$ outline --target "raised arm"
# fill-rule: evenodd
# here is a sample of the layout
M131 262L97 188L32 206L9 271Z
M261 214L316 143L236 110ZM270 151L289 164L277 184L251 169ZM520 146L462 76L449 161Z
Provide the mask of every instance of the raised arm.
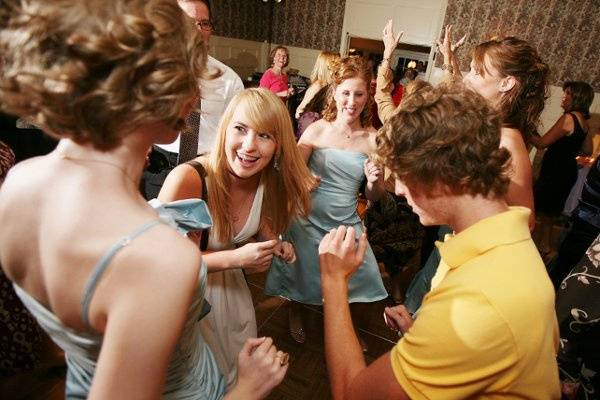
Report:
M366 248L366 237L363 233L359 239L357 248L355 244L355 229L342 226L325 235L319 246L319 256L321 272L321 283L323 295L325 334L325 351L327 366L331 384L333 398L337 400L346 399L404 399L408 398L394 376L389 353L381 357L367 368L360 345L353 327L348 304L348 278L357 270L363 259Z
M456 50L463 44L466 39L466 34L457 42L453 44L452 42L453 38L452 33L452 25L447 25L445 28L443 42L439 40L437 42L438 50L443 54L443 63L442 68L444 71L444 80L459 81L462 79L462 74L460 70L460 64L456 55Z
M384 45L384 50L382 63L379 67L377 77L376 90L374 98L378 108L378 113L379 117L384 124L387 121L396 109L392 99L392 85L393 75L390 64L392 54L403 35L402 31L397 34L394 34L393 21L389 20L383 30L382 37Z

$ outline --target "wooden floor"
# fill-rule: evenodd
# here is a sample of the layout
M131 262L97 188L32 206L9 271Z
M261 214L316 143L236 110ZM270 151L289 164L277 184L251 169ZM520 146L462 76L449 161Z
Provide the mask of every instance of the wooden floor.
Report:
M324 354L323 321L322 308L317 306L303 306L302 315L307 336L305 344L299 344L293 340L289 334L288 323L288 312L289 302L283 299L264 295L263 290L264 286L265 274L248 275L248 281L252 294L256 311L259 336L268 336L273 337L278 348L290 354L290 365L287 375L282 384L275 389L268 398L272 400L331 399ZM384 306L391 305L388 300L377 302L368 305L367 317L359 326L360 332L368 346L368 351L365 355L368 363L391 349L398 339L397 334L386 327L382 316Z
M277 347L290 354L290 367L283 383L272 392L268 399L330 399L330 393L324 356L323 337L323 318L321 306L303 306L302 314L307 335L306 343L297 344L288 333L288 312L289 302L282 298L266 296L263 292L266 273L247 276L255 307L259 336L269 336L274 339ZM65 368L55 367L50 369L45 368L22 374L6 379L0 379L0 399L10 400L33 399L55 400L64 399L64 384ZM369 347L366 357L369 362L391 349L397 339L397 335L385 326L382 317L383 309L389 301L381 301L367 306L369 309L368 316L359 327L362 335Z

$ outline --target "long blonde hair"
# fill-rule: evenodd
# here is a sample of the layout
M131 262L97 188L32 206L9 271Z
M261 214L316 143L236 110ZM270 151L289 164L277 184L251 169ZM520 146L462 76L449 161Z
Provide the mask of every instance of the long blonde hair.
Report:
M322 51L318 56L310 76L311 83L318 82L322 86L332 83L332 74L331 69L332 65L332 61L340 59L340 55L337 53L326 51Z
M271 134L274 138L276 147L273 158L261 172L265 190L261 215L261 223L266 223L275 234L282 234L296 216L304 216L309 213L311 201L310 189L314 180L297 147L289 114L284 104L278 97L268 90L260 88L245 89L234 97L226 109L220 121L215 147L208 160L207 171L210 182L208 201L214 224L213 229L218 240L224 242L231 239L233 231L229 216L230 192L230 168L227 161L225 145L227 130L235 111L238 107L244 107L252 129ZM277 168L274 167L277 159Z

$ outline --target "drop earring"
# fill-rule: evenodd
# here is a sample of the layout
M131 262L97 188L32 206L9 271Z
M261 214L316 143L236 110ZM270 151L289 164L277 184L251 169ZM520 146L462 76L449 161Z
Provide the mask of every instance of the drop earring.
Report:
M273 164L273 168L277 171L281 170L280 169L279 160L279 156L276 155L274 158Z

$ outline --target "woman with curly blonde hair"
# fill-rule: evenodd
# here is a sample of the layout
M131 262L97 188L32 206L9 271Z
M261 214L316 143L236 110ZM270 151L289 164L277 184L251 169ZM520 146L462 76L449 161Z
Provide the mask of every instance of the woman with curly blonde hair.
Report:
M353 226L361 233L361 221L356 212L357 194L365 176L367 181L365 191L367 198L375 201L383 192L383 173L370 159L376 148L375 138L376 130L371 126L369 108L372 101L369 93L370 73L364 60L357 57L346 57L333 64L333 94L323 114L323 118L309 126L298 143L298 147L313 173L320 178L320 184L312 193L312 210L307 218L298 219L286 234L285 239L295 245L297 259L291 266L276 259L269 273L265 290L267 294L284 296L296 302L290 309L290 333L295 340L301 343L305 341L305 334L298 310L298 303L311 304L322 304L319 274L317 248L319 241L330 229L342 224ZM373 252L369 249L364 263L349 283L350 303L363 303L377 301L387 297Z
M173 228L177 220L148 206L137 189L150 145L173 141L198 95L197 78L205 75L206 50L195 30L174 1L162 0L54 0L3 1L0 7L0 51L4 61L0 68L0 108L34 123L61 141L56 150L45 156L28 160L13 167L2 187L0 203L0 262L20 298L55 342L65 350L67 361L66 398L158 398L215 399L224 396L224 382L211 352L198 329L198 321L205 313L206 267L197 248ZM226 395L238 398L263 397L282 380L287 368L270 338L248 340L239 356L238 384ZM207 223L201 202L197 202L199 223Z
M169 174L159 195L159 200L167 202L180 199L203 198L207 200L214 222L209 235L204 237L205 243L200 243L202 238L197 236L192 239L201 245L209 273L206 297L213 309L201 323L201 329L230 385L234 383L238 354L247 339L258 335L252 298L243 273L262 272L269 267L274 255L287 262L294 260L294 248L288 243L274 239L286 231L294 217L307 215L310 208L310 189L313 179L296 145L289 114L284 104L270 91L258 88L245 90L234 97L225 112L219 126L216 145L208 158L202 157L177 167Z

